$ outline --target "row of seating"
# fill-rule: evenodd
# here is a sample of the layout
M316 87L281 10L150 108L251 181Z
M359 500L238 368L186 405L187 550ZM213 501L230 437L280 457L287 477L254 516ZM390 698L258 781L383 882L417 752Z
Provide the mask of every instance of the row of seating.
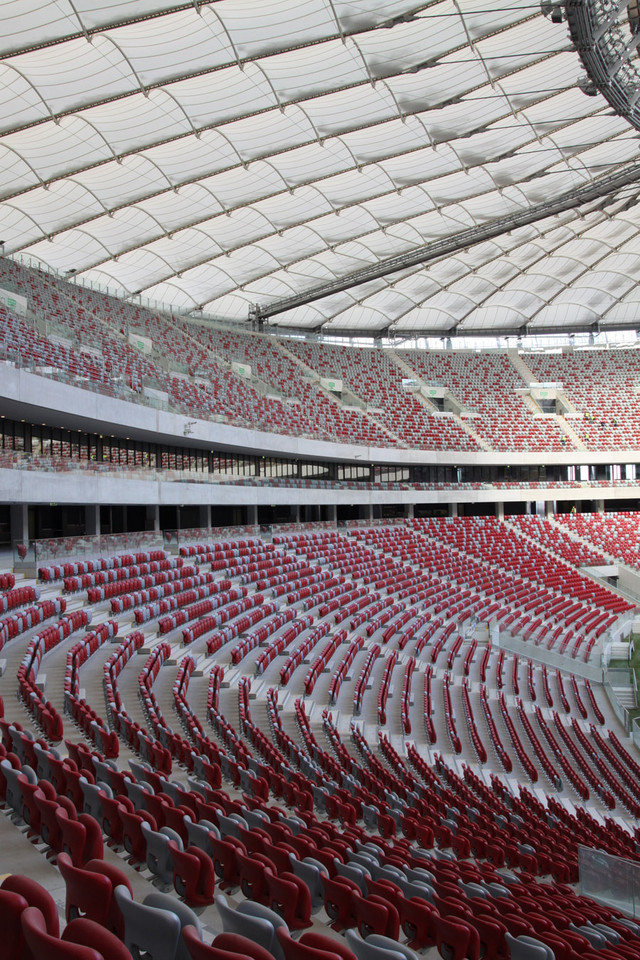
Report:
M374 581L374 585L375 587L375 583ZM342 754L339 755L342 756ZM369 782L368 780L367 782ZM449 652L450 654L450 651Z

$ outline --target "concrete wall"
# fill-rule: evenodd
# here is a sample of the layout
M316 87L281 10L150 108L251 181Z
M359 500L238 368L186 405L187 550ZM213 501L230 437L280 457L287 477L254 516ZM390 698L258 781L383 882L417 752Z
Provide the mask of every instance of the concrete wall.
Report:
M258 486L163 480L151 470L149 479L141 478L139 469L134 477L128 477L125 471L101 473L95 469L54 472L0 468L0 503L65 504L227 505L283 505L416 504L469 504L543 501L550 502L572 502L593 497L593 492L587 488L509 489L492 488L482 489L459 488L448 490L420 490L316 489L262 485ZM627 487L598 488L597 497L605 499L640 498L640 485Z
M259 432L222 423L195 419L175 413L109 397L30 373L6 364L0 366L0 411L6 416L105 434L116 433L154 442L178 442L187 436L189 444L205 449L218 448L305 459L360 460L365 463L468 465L583 464L640 463L640 451L608 452L573 451L564 453L534 452L489 453L484 451L466 452L367 447Z

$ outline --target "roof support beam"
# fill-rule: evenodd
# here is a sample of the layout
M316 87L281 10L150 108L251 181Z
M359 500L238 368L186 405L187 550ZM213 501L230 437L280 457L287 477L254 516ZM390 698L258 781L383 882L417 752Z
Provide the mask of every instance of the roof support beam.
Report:
M325 283L292 297L285 298L264 306L256 305L249 312L249 320L265 320L282 313L405 269L430 262L498 236L502 234L613 194L625 186L640 180L640 165L635 165L623 171L582 187L570 191L553 200L547 201L479 226L475 226L449 237L423 246L409 253L394 257L344 276L338 280Z

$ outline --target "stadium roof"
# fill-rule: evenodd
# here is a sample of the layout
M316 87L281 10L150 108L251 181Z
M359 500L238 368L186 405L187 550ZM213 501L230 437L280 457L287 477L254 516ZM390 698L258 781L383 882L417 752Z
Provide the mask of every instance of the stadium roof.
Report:
M640 215L633 181L599 197L507 231L509 218L589 187L622 170L637 176L638 134L600 95L586 96L576 83L583 70L565 23L555 23L535 0L263 0L22 0L0 4L0 235L5 254L104 287L122 297L155 301L177 310L246 322L252 307L275 310L280 302L368 270L367 280L273 316L272 323L303 331L451 335L640 327ZM371 267L448 239L455 252L381 276L372 276ZM496 236L467 242L469 232L496 223Z

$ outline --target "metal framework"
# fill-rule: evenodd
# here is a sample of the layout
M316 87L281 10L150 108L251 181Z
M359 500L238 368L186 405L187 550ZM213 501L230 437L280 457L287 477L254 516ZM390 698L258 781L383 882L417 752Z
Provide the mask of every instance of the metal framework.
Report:
M589 81L582 84L583 91L589 95L600 92L619 115L627 119L636 129L640 129L640 61L637 56L640 43L640 25L637 0L567 0L565 10L571 36L586 70Z
M590 202L615 195L619 190L640 180L640 164L629 169L568 193L552 201L543 202L528 209L481 226L475 226L446 239L428 244L410 253L386 260L374 266L361 269L335 281L323 284L297 295L285 298L265 306L255 305L249 312L249 321L260 324L269 318L391 274L439 259L532 223L551 217L568 210L576 209Z

